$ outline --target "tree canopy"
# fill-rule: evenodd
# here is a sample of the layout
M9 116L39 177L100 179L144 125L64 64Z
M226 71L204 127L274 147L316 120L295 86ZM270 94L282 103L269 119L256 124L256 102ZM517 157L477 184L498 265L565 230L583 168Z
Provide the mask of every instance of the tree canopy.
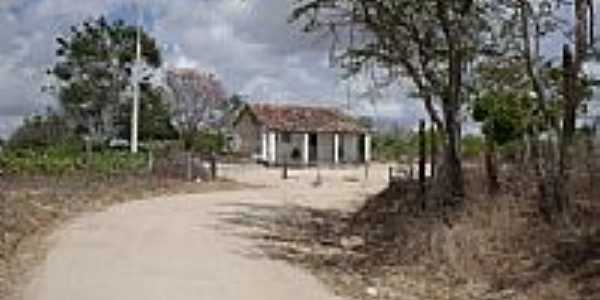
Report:
M190 69L168 70L166 78L170 93L170 105L172 121L188 149L192 146L194 135L201 131L208 130L214 130L223 127L226 121L227 110L229 106L225 92L221 82L213 74L205 73Z
M115 127L115 118L119 113L120 105L126 100L124 96L132 80L136 49L136 36L138 28L126 24L122 21L109 22L104 16L93 20L86 21L78 26L72 26L69 33L56 39L58 46L56 50L58 61L48 72L56 79L56 84L48 88L57 93L60 104L68 118L89 134L107 138L115 136L119 129ZM146 70L144 80L148 80L152 76L152 71L160 66L162 62L161 54L155 40L141 29L142 61ZM142 96L152 95L148 93Z

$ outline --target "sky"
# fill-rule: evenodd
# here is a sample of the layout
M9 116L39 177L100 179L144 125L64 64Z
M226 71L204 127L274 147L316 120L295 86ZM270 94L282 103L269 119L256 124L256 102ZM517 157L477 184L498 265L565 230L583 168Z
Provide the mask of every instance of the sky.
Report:
M383 94L391 101L381 101L375 108L366 101L356 96L363 91L357 82L349 83L341 78L339 72L330 66L328 51L330 44L329 40L315 35L305 35L298 27L288 23L292 1L284 0L71 0L0 0L0 68L0 136L5 137L17 127L24 116L42 112L55 101L52 97L41 92L40 88L46 79L44 72L55 60L54 52L56 48L55 38L67 32L70 26L79 24L87 18L104 15L112 19L123 19L130 23L135 22L136 4L141 5L144 18L144 29L159 42L167 67L189 67L214 73L222 80L229 94L236 93L244 95L251 101L261 102L314 104L345 107L349 99L354 112L372 116L392 117L405 124L416 123L419 115L424 115L421 106L412 104L411 100L398 100L402 91L388 91Z
M6 137L19 125L23 117L43 111L55 101L50 95L42 93L40 88L45 81L45 70L55 62L55 38L67 32L70 26L79 24L87 18L105 15L112 19L122 18L129 23L135 22L136 3L143 9L144 29L159 42L167 67L190 67L215 73L223 82L228 92L246 95L250 101L261 102L314 104L344 107L349 100L354 113L378 117L395 119L404 126L414 126L424 113L420 103L405 96L410 89L399 87L383 91L375 107L357 95L364 92L365 82L354 80L350 82L340 79L339 71L330 66L328 51L331 41L318 35L305 35L298 27L288 23L293 0L45 0L0 0L0 102L0 137Z

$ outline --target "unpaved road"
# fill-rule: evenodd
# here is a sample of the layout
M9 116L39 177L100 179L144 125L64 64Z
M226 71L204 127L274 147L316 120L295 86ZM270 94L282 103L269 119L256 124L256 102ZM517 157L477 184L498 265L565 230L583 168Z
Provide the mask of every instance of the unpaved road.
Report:
M251 229L225 221L233 216L242 216L254 207L275 208L291 204L328 208L348 208L356 204L367 195L381 189L385 183L385 166L371 167L369 180L364 180L364 169L320 172L324 184L315 188L316 170L290 171L291 179L283 182L279 179L281 171L247 167L231 166L222 171L225 175L244 182L266 185L266 188L218 192L209 194L177 196L131 202L113 207L104 212L82 216L56 231L49 239L50 248L46 261L33 272L31 281L23 290L24 300L48 300L134 299L256 300L272 299L285 300L339 299L308 273L279 261L272 261L261 255L254 241L239 234Z

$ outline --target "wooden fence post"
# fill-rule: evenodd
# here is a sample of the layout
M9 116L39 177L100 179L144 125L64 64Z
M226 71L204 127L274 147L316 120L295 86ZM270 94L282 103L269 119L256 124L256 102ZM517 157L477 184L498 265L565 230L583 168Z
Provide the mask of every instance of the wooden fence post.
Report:
M147 164L148 172L151 173L153 172L154 168L154 157L152 149L151 148L148 152L147 159Z
M217 176L217 169L216 156L214 152L212 153L211 154L210 162L211 176L211 180L216 180Z
M283 181L288 179L288 161L286 156L284 159L283 165L282 176Z
M425 121L420 119L419 124L419 171L418 169L420 195L422 198L422 208L425 209L426 207L425 199L426 189L426 142Z
M437 154L438 150L437 145L437 134L435 126L435 123L432 123L430 130L430 140L431 145L430 150L430 176L432 179L435 178L436 174L437 160Z

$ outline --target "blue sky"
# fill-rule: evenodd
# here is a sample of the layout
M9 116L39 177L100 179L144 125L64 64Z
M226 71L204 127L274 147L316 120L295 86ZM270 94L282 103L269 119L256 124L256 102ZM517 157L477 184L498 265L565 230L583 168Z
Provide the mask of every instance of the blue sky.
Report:
M337 71L331 68L328 59L329 42L314 36L307 36L287 23L292 0L54 0L0 0L0 69L0 136L6 136L18 125L24 116L43 111L55 100L39 91L44 79L44 71L54 62L55 38L68 30L69 26L81 23L84 19L101 15L133 21L135 17L135 3L139 4L144 10L144 29L158 40L163 50L167 67L192 67L216 73L224 83L229 93L243 93L254 101L283 102L299 102L309 104L323 104L343 107L348 99L348 83L341 80ZM404 96L406 89L398 88L383 91L376 109L363 99L358 99L357 95L364 92L364 84L355 80L350 86L352 106L356 112L384 117L393 117L406 126L412 126L423 113L420 103ZM544 47L551 47L556 44L550 43Z

